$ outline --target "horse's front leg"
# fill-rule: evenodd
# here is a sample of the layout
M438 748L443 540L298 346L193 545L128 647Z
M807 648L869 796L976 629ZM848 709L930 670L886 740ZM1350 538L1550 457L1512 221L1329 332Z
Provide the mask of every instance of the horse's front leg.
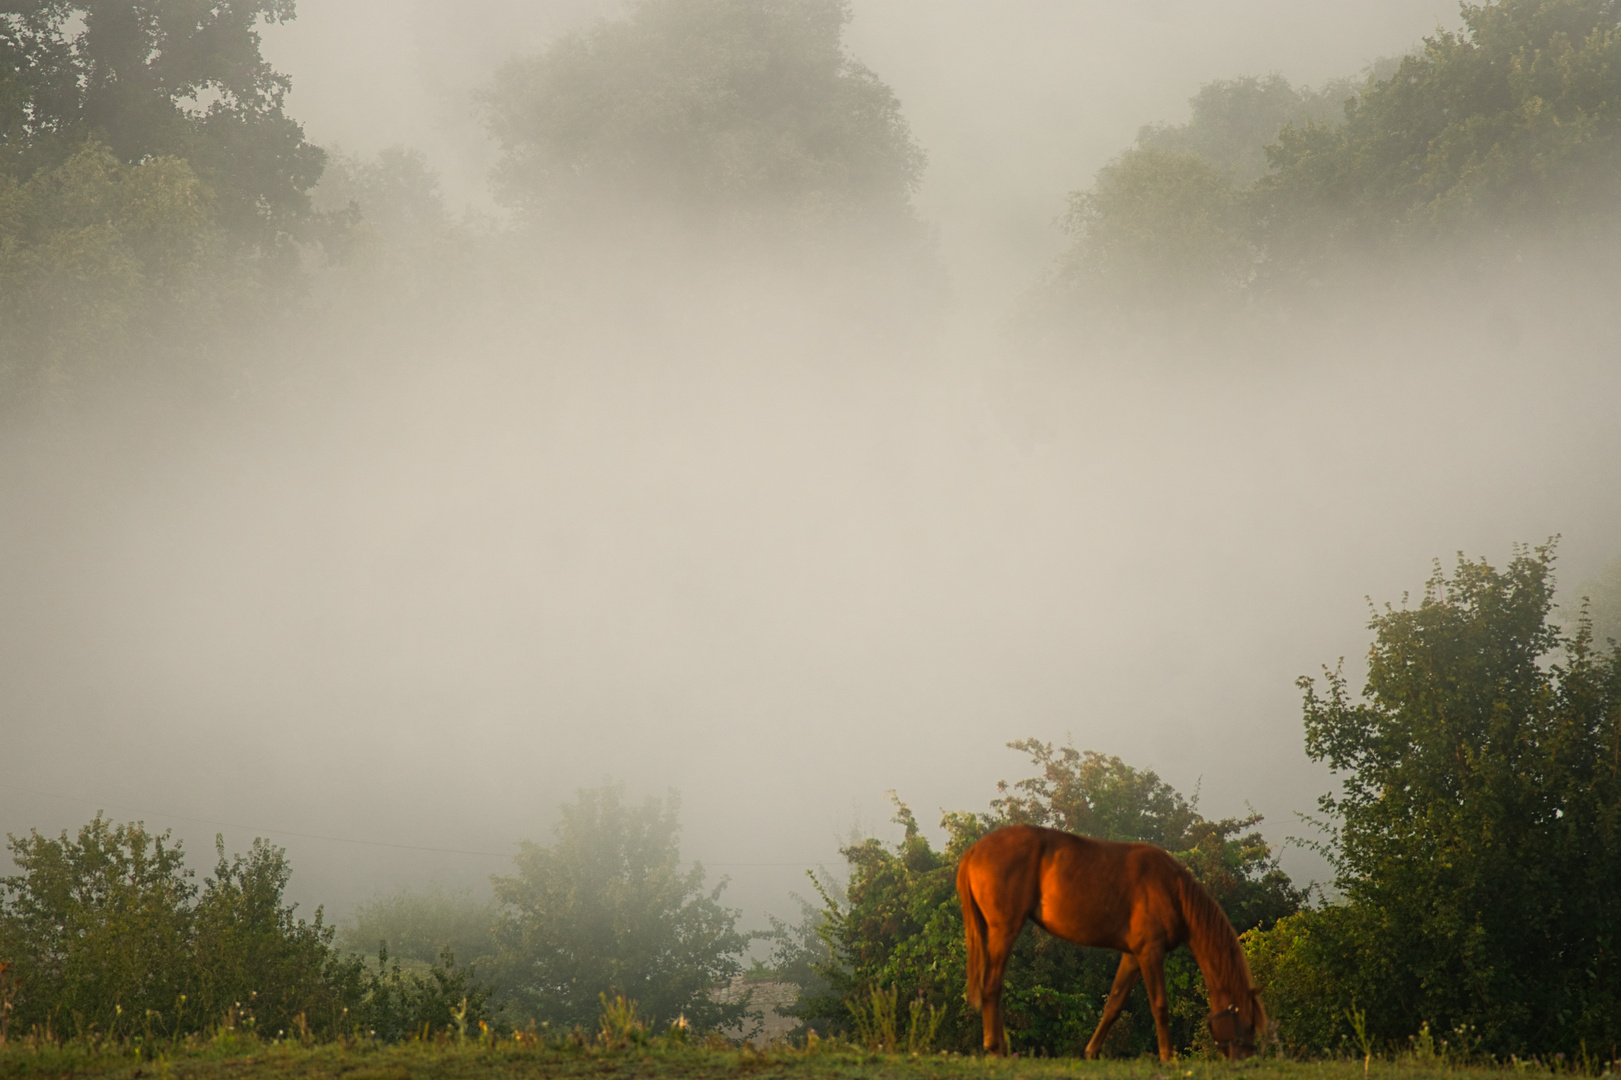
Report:
M1164 953L1156 948L1145 949L1138 961L1156 1027L1161 1061L1171 1061L1174 1056L1171 1042L1168 1009L1168 999L1163 969Z
M1139 966L1135 957L1129 952L1124 952L1100 1022L1085 1050L1085 1056L1089 1059L1097 1058L1108 1032L1119 1016L1139 975Z

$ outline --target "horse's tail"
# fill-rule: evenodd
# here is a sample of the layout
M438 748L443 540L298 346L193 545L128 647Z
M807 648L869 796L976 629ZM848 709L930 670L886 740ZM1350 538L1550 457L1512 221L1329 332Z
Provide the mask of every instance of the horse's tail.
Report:
M967 950L966 1000L973 1009L980 1009L983 1003L988 931L986 921L974 896L966 855L958 867L957 888L962 908Z

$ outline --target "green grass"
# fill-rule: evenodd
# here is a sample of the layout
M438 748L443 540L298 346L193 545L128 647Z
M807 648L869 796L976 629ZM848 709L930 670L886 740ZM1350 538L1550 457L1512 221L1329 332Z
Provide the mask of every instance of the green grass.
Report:
M1186 1060L1165 1064L1153 1059L1087 1062L1070 1059L989 1059L977 1056L877 1054L826 1042L813 1049L707 1047L658 1038L614 1049L576 1042L519 1037L461 1043L449 1040L384 1044L363 1039L306 1046L292 1040L264 1041L229 1033L213 1039L164 1046L153 1056L138 1056L131 1045L20 1044L0 1048L0 1080L250 1080L531 1080L537 1078L704 1080L711 1078L828 1078L832 1080L1043 1080L1372 1080L1425 1080L1429 1078L1496 1080L1575 1075L1616 1075L1600 1063L1571 1067L1533 1063L1490 1066L1449 1064L1441 1059L1374 1059L1366 1071L1362 1060L1303 1062L1271 1059L1232 1064L1219 1061Z

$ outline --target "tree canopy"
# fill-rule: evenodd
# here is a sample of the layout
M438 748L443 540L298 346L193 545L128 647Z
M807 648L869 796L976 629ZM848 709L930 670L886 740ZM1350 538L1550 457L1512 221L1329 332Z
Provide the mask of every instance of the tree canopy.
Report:
M551 847L525 842L515 860L515 874L493 878L500 911L495 933L497 952L493 968L498 989L519 1019L526 1015L562 1028L594 1025L600 1011L598 994L623 994L638 1002L644 1015L667 1025L681 1015L703 1030L739 1021L746 1007L743 1003L721 1004L710 998L710 991L741 971L740 957L749 939L735 928L739 913L719 903L724 883L706 891L702 865L680 869L678 803L674 793L665 799L650 798L639 806L626 805L617 787L580 790L574 803L566 804Z
M0 3L0 411L25 403L67 399L93 386L129 386L131 375L217 373L223 340L286 307L300 280L300 244L332 239L347 225L312 213L308 192L322 173L324 155L282 109L289 82L261 56L259 26L293 18L293 0L14 0Z
M319 179L324 154L306 142L301 127L282 111L289 81L262 58L257 27L263 19L278 23L294 17L294 0L16 0L0 6L0 53L12 62L0 79L0 169L22 180L61 161L87 141L99 142L127 165L162 156L186 159L214 196L221 222L235 235L272 245L298 228L308 209L307 191Z
M1286 1037L1305 1049L1329 1049L1352 1002L1365 1009L1369 1028L1380 1040L1412 1037L1422 1023L1500 1055L1611 1045L1621 1016L1621 904L1615 884L1621 876L1621 651L1596 651L1585 623L1568 635L1551 622L1553 551L1547 547L1518 551L1505 569L1461 557L1450 577L1437 566L1417 607L1388 608L1374 615L1366 685L1357 699L1339 670L1328 670L1324 687L1303 678L1307 752L1341 776L1342 791L1322 799L1342 903L1280 924L1274 941L1258 945L1257 973L1272 989Z
M638 0L625 17L561 39L538 56L515 59L502 67L483 98L492 130L503 150L496 181L508 202L554 220L610 205L619 213L652 206L709 219L720 216L773 224L868 219L910 221L910 200L925 163L892 92L873 72L846 54L840 39L850 15L847 0Z
M1182 125L1150 124L1140 130L1137 141L1138 148L1194 153L1223 169L1240 183L1253 182L1268 170L1266 147L1277 139L1279 131L1291 124L1335 121L1342 116L1345 103L1356 95L1357 83L1351 79L1336 79L1317 89L1293 86L1279 74L1264 77L1244 76L1207 83L1189 102L1192 117Z
M1621 218L1621 9L1614 0L1497 0L1462 4L1463 29L1437 32L1411 55L1375 64L1360 85L1344 79L1316 91L1294 88L1278 76L1240 78L1209 83L1191 101L1193 117L1186 125L1144 127L1136 145L1098 173L1092 187L1072 194L1064 225L1074 238L1052 281L1055 296L1164 308L1196 296L1219 298L1257 292L1278 293L1369 257L1422 251L1476 258L1511 253L1540 238L1613 237Z
M1437 32L1384 79L1372 79L1347 106L1343 124L1309 123L1285 126L1268 155L1274 172L1257 186L1258 206L1276 246L1298 259L1381 238L1511 234L1523 228L1588 221L1596 214L1611 217L1621 179L1621 7L1612 0L1497 0L1491 3L1461 5L1464 30Z
M91 375L129 366L142 351L159 355L178 344L174 315L183 308L208 310L225 290L216 287L212 295L198 287L205 270L216 266L221 244L210 194L185 160L158 156L128 166L103 147L92 145L21 183L0 174L0 405L41 395L59 396Z
M1055 279L1063 288L1082 291L1089 299L1123 305L1194 300L1231 293L1247 285L1254 271L1241 198L1228 173L1198 153L1135 147L1099 171L1093 188L1072 194L1062 227L1076 239L1062 259Z

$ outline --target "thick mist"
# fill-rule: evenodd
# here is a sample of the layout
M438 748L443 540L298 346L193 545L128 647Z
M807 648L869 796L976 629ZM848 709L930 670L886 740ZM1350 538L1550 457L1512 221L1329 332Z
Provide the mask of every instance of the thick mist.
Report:
M1458 8L1448 0L1371 0L1306 4L1263 0L1214 5L1185 0L1123 6L1102 1L1020 0L988 10L979 4L914 0L855 0L847 40L850 51L893 87L931 163L917 205L938 233L964 303L1002 307L1048 267L1062 240L1052 226L1069 191L1086 186L1094 171L1132 142L1143 123L1185 119L1188 99L1206 82L1239 74L1281 73L1294 82L1314 85L1360 73L1377 58L1404 53L1439 26L1456 27ZM558 36L625 9L616 0L554 0L538 4L485 0L455 5L373 0L303 0L296 22L266 30L265 54L295 80L290 106L316 142L368 154L399 143L427 151L454 207L490 208L487 175L497 155L476 118L471 96L509 55L536 52Z
M1274 841L1294 833L1332 779L1303 756L1297 677L1366 651L1368 606L1420 591L1432 559L1460 551L1505 562L1513 543L1561 534L1561 582L1575 586L1613 556L1620 519L1617 338L1605 283L1557 266L1487 283L1411 277L1365 297L1333 297L1289 322L1262 316L1223 333L1101 336L1082 348L1029 344L1002 321L1052 262L1064 197L1153 120L1178 120L1201 82L1274 69L1307 83L1352 73L1456 15L1428 4L1018 4L988 7L858 2L849 46L895 88L931 164L917 207L936 231L949 288L941 299L884 302L819 265L679 247L603 247L590 273L563 276L496 238L436 268L438 285L362 290L316 275L317 315L295 332L243 346L277 374L206 408L141 397L0 433L0 713L5 745L0 828L72 829L97 809L173 829L203 858L217 830L234 850L261 834L290 849L293 897L341 916L379 891L434 882L478 887L524 838L547 841L559 802L607 777L640 795L680 790L686 854L733 880L725 896L753 925L794 911L788 897L853 828L887 834L891 788L928 824L943 810L977 810L1028 765L1004 744L1029 735L1115 754L1192 794L1210 817L1259 810ZM296 23L266 31L266 54L295 79L289 105L315 139L367 154L395 142L424 148L454 206L491 207L482 179L495 158L466 102L493 64L605 9L593 4L394 6L304 1ZM1306 878L1326 871L1297 850L1284 865Z

